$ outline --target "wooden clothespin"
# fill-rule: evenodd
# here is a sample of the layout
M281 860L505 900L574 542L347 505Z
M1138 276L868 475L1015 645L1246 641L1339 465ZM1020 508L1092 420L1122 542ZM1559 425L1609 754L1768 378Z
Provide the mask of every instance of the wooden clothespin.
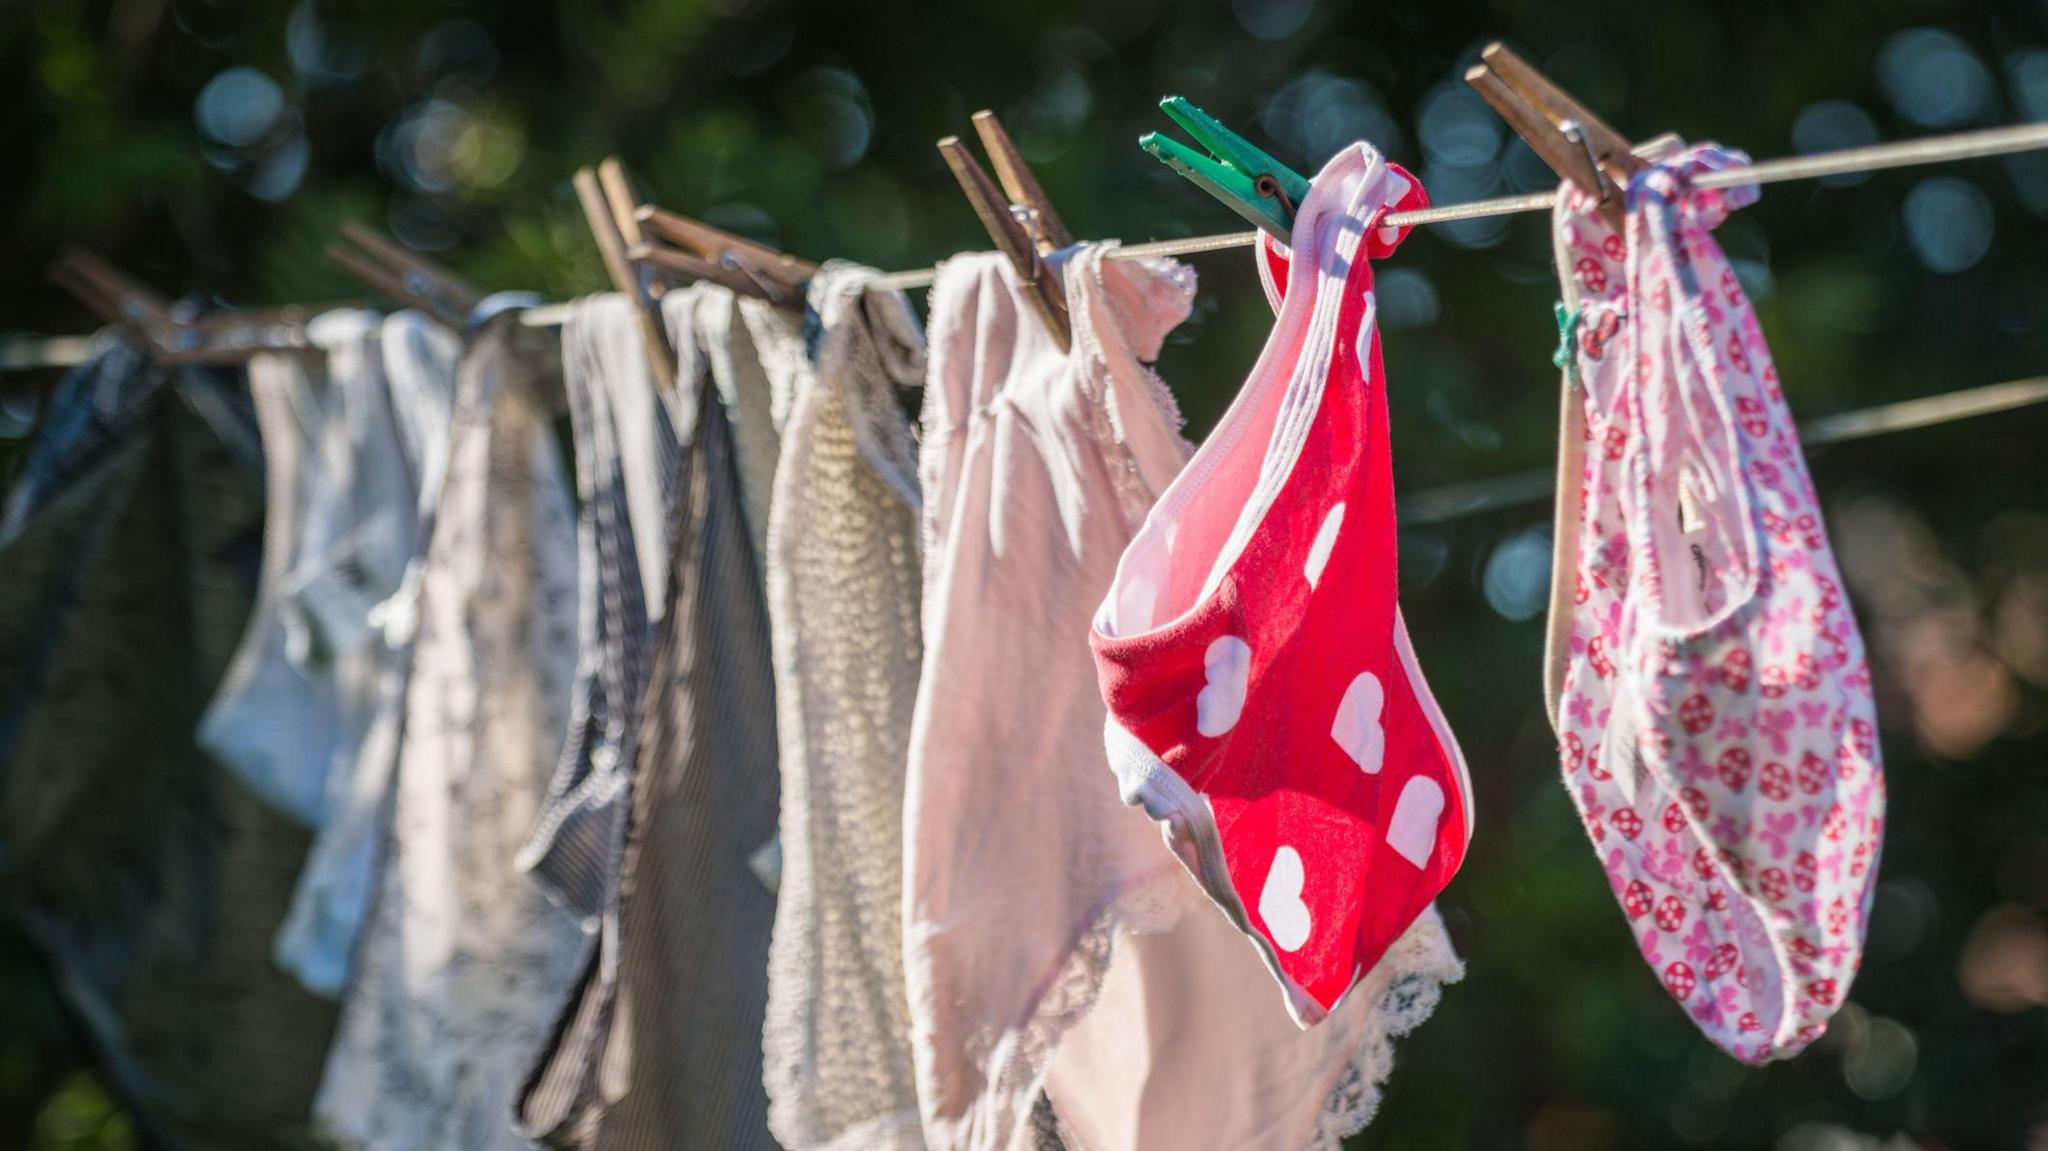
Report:
M452 329L461 330L480 297L469 285L436 263L393 242L372 229L352 221L343 225L342 232L347 243L330 244L325 250L326 256L386 299L428 312Z
M649 297L658 301L665 292L666 284L661 278L638 266L641 262L633 254L634 249L645 245L645 238L635 210L637 198L622 163L614 156L601 161L597 170L599 185L620 240L625 245L628 262L634 267L636 280L643 284Z
M666 286L661 275L647 276L647 269L688 280L705 280L723 285L739 295L763 299L782 307L802 307L804 285L816 271L815 265L641 201L617 158L608 158L598 169L599 179L627 247L627 258L634 263L658 299ZM691 250L681 250L650 238L648 232Z
M940 140L937 145L984 226L1000 251L1010 259L1034 306L1063 351L1071 348L1071 332L1064 292L1046 267L1045 257L1071 244L1073 239L992 111L984 110L973 114L974 125L1001 181L1001 192L956 135Z
M1626 139L1510 49L1497 42L1482 50L1482 62L1467 71L1465 78L1554 171L1600 201L1602 214L1617 231L1622 227L1623 204L1615 189L1624 188L1645 163Z
M258 351L305 351L311 347L305 333L306 308L290 308L267 312L228 312L192 317L183 316L163 297L89 251L76 247L65 250L49 271L51 280L70 292L104 321L125 326L159 363L168 365L231 364L245 361Z
M103 321L122 325L148 345L156 345L159 335L172 325L169 301L84 248L67 247L48 270L49 279L69 292Z
M627 226L637 238L638 227L631 217L630 190L624 187L624 173L614 160L608 160L605 167L613 174L610 181L601 181L598 173L587 167L577 170L573 181L586 221L598 246L613 287L629 300L634 309L646 350L651 373L659 389L667 392L676 386L676 353L670 343L658 303L657 285L650 271L645 277L628 255Z
M622 169L616 169L616 160L606 161L617 173L606 181L608 195L616 185L627 206L633 229L628 235L628 258L682 278L718 283L742 295L758 298L786 307L802 307L806 283L817 273L817 265L646 202L635 202Z

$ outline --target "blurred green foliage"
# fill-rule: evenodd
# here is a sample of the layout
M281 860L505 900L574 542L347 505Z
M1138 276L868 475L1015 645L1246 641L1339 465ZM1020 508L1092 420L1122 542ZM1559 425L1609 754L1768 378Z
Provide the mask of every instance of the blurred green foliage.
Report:
M1238 229L1238 220L1137 152L1161 94L1182 93L1307 172L1342 142L1368 134L1447 202L1551 181L1455 79L1488 38L1507 38L1626 132L1716 139L1763 156L2048 116L2048 11L2028 0L1818 0L1804 4L1263 0L997 0L940 6L739 0L21 0L0 5L1 329L67 333L91 320L38 276L62 242L88 244L161 288L259 304L340 299L360 290L319 255L343 219L364 219L432 252L483 286L567 296L604 286L566 176L615 151L661 203L809 255L909 267L986 243L932 145L983 106L998 110L1077 233L1136 240ZM1443 904L1471 973L1408 1041L1381 1114L1357 1145L1388 1148L1877 1147L2015 1148L2048 1146L2048 699L2047 415L2032 411L1830 450L1814 461L1879 670L1894 810L1866 968L1831 1036L1797 1060L1762 1071L1740 1068L1700 1040L1639 959L1557 778L1538 682L1548 509L1533 506L1403 534L1404 601L1422 656L1476 773L1481 838ZM1772 188L1721 230L1761 311L1796 411L1808 415L2038 373L2048 355L2048 156ZM1386 350L1403 489L1547 466L1556 434L1549 238L1539 217L1417 232L1382 272ZM0 953L0 1144L49 1148L131 1146L126 1124L99 1095L30 955L10 940ZM1199 435L1220 413L1271 322L1243 253L1199 257L1203 296L1160 364ZM24 394L9 390L0 426L26 427Z

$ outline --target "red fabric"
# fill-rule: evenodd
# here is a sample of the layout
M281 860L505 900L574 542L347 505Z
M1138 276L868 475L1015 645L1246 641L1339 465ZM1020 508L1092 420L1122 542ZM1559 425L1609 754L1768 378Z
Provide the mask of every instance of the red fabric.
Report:
M1365 974L1451 879L1467 850L1471 803L1462 758L1414 662L1397 606L1396 524L1386 403L1369 259L1389 254L1405 233L1372 224L1382 213L1425 205L1420 183L1361 144L1333 159L1302 208L1294 236L1300 259L1271 242L1259 255L1287 286L1272 339L1243 392L1129 548L1091 637L1111 721L1199 797L1192 805L1177 786L1141 784L1131 742L1110 732L1111 753L1130 799L1164 821L1174 847L1212 896L1253 938L1293 996L1297 1017L1313 1023Z

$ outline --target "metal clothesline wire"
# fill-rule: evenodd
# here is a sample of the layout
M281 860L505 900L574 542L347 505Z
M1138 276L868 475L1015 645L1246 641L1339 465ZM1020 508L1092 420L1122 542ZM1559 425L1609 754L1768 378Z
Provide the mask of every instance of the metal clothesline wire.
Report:
M2016 153L2048 147L2048 123L2034 123L1766 161L1700 175L1693 183L1702 188L1723 188L1747 184L1768 184ZM1544 210L1554 207L1554 191L1503 197L1390 214L1382 222L1399 227L1446 223ZM1252 246L1259 234L1256 230L1149 242L1121 247L1105 255L1109 260L1188 255ZM936 269L923 268L885 274L874 283L877 288L909 289L930 286Z
M2018 153L2048 147L2048 123L2034 123L1773 160L1700 175L1693 183L1706 189L1768 184ZM2048 402L2048 377L2035 377L1866 408L1814 419L1801 426L1802 443L1819 446L1942 424ZM1553 471L1536 470L1421 490L1401 500L1401 522L1417 526L1543 501L1556 489ZM1554 191L1505 197L1390 214L1384 222L1398 227L1436 224L1546 210L1555 206ZM1248 231L1121 245L1105 258L1122 259L1191 255L1252 246L1260 233ZM930 286L937 269L923 268L884 274L875 281L876 288L906 290ZM560 323L567 309L554 307L526 313L525 320L536 325Z

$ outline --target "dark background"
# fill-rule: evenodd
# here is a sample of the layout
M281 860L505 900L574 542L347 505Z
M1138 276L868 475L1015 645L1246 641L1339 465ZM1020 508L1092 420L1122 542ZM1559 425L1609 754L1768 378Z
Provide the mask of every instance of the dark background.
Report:
M998 110L1076 234L1136 240L1241 229L1236 218L1138 152L1161 94L1184 94L1306 173L1347 141L1367 137L1422 176L1438 203L1548 187L1554 179L1456 79L1488 39L1503 37L1632 137L1670 130L1769 157L2048 117L2048 8L2030 2L1584 3L1286 0L1039 0L913 5L707 0L449 2L445 0L0 0L0 331L80 333L92 318L40 277L61 243L85 243L168 293L206 292L249 305L338 300L361 290L319 256L343 219L364 219L439 257L485 288L533 288L557 299L605 286L566 177L616 150L660 203L803 253L905 268L988 243L932 145L983 106ZM1531 505L1403 534L1404 603L1424 664L1472 762L1480 838L1442 904L1471 972L1410 1040L1363 1148L2048 1148L2048 505L2048 411L2023 411L1816 452L1812 461L1879 676L1893 808L1865 969L1828 1037L1791 1063L1747 1070L1705 1044L1639 958L1560 785L1539 687L1549 511ZM1762 314L1794 409L1804 417L2030 375L2048 368L2048 153L1776 187L1720 230ZM1381 272L1381 306L1402 490L1550 465L1557 403L1547 228L1528 216L1419 230ZM133 1147L20 940L0 929L0 1147ZM1196 257L1204 291L1160 365L1200 435L1223 409L1271 321L1243 252ZM34 419L35 388L0 386L0 476Z

